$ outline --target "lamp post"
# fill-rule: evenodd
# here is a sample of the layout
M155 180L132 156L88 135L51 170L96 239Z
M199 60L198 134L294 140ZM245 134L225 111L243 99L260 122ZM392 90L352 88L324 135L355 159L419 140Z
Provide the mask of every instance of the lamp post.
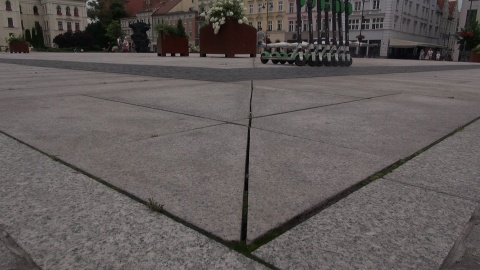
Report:
M360 30L359 34L357 38L358 44L356 52L357 56L359 55L360 49L360 43L362 39L362 33L364 17L364 0L362 0L362 8L361 15L360 26Z
M268 1L267 1L263 3L263 8L267 7L265 8L267 9L266 26L267 26L266 33L266 37L268 37L269 26L268 26L269 10L271 8L273 8L273 3Z

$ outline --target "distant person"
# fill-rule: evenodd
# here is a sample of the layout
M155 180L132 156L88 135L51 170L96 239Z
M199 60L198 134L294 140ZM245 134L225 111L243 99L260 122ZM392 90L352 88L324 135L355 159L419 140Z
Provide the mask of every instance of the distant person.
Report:
M420 51L419 60L424 60L425 55L425 51L423 49Z
M440 61L441 56L440 51L437 51L436 56L436 61Z
M427 54L428 58L427 60L433 60L433 52L432 48L430 48Z
M257 33L257 45L258 53L262 53L263 42L265 37L265 33L263 32L261 27L259 27Z

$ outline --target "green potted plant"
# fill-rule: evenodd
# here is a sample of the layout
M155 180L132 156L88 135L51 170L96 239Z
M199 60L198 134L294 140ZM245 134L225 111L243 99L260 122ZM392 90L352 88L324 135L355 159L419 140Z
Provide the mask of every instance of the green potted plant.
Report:
M29 53L29 47L26 41L23 36L20 36L16 37L13 35L8 39L9 49L10 53Z
M245 10L243 1L237 0L217 0L207 11L200 14L204 19L205 24L200 30L200 56L204 57L208 54L225 54L226 57L233 57L237 54L250 54L251 58L256 56L257 32L255 28L249 25L247 19L244 14Z
M157 39L157 56L166 56L167 53L171 54L171 56L175 56L176 53L178 53L182 56L189 56L189 51L188 36L187 36L181 19L179 19L176 27L174 26L163 24L156 24L155 29L159 35Z

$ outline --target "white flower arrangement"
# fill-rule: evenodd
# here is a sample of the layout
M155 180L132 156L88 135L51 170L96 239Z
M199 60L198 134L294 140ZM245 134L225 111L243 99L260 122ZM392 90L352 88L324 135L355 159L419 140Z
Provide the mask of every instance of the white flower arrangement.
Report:
M243 3L239 0L217 0L211 8L206 12L201 13L200 16L204 17L206 25L211 23L215 34L219 32L221 25L225 24L226 18L232 18L236 20L240 24L249 22L248 21L244 14L246 10Z

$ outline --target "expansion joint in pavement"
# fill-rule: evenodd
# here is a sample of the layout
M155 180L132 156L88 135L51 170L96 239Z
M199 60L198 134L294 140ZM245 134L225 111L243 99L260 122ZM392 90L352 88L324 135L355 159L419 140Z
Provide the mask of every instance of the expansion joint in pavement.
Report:
M249 118L247 132L247 140L245 166L244 188L243 193L242 213L241 230L241 234L240 241L245 244L247 240L248 222L248 203L249 171L249 167L250 145L252 118L253 113L252 111L253 89L253 79L251 82L251 89L249 105Z
M157 108L151 106L141 105L133 103L121 101L110 99L98 97L87 95L79 95L85 97L97 99L112 102L114 102L127 105L144 108L151 109L153 110L167 112L181 115L199 118L209 120L217 121L221 122L228 123L227 121L216 119L186 113L169 110Z
M12 255L16 257L17 265L15 265L13 269L36 270L42 270L34 261L28 253L19 245L17 243L5 230L5 226L0 223L0 242L10 251Z
M328 198L307 210L299 214L277 227L270 230L264 234L254 239L248 247L248 251L252 252L271 241L317 214L319 213L355 192L365 186L373 182L378 179L382 178L404 164L448 138L461 131L465 128L479 120L480 120L480 116L479 116L463 125L425 147L417 151L411 155L403 159L401 159L364 179L356 184ZM466 198L460 198L464 200Z
M254 118L261 118L286 114L296 112L305 111L319 108L328 107L345 104L351 103L379 98L396 95L401 94L399 93L391 93L389 94L382 95L371 97L361 98L347 101L329 104L322 105L309 107L305 108L287 111L283 111L283 112L269 114L256 117Z

